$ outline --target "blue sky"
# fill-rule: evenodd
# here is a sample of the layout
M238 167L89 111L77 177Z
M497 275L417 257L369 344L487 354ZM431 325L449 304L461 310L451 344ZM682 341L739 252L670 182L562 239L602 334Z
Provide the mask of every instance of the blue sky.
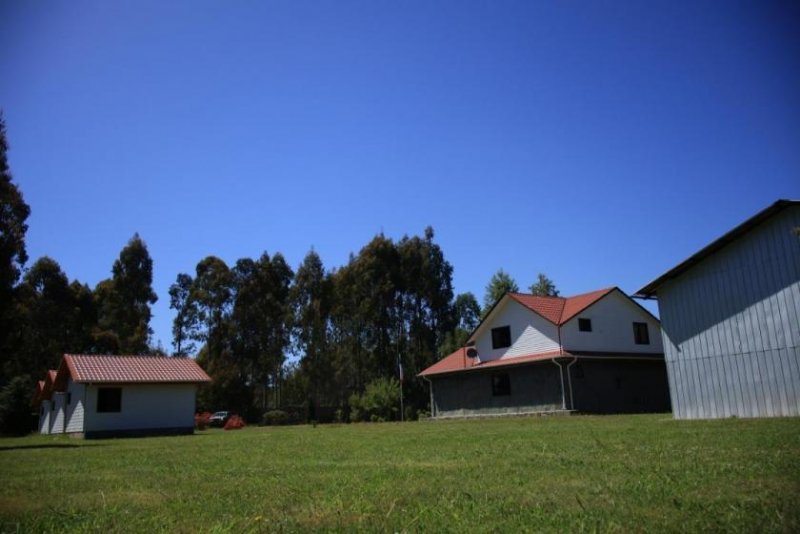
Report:
M6 119L12 171L32 210L27 241L32 260L46 254L56 259L69 276L93 285L110 275L111 264L135 231L146 241L155 264L154 340L171 345L167 289L179 272L193 273L197 261L212 253L228 261L281 251L295 268L312 245L329 268L341 265L379 231L396 238L432 227L454 270L456 292L473 291L481 300L487 280L501 266L525 288L544 271L566 296L616 284L631 293L777 198L800 198L800 7L790 2L380 2L32 2L0 0L0 104Z

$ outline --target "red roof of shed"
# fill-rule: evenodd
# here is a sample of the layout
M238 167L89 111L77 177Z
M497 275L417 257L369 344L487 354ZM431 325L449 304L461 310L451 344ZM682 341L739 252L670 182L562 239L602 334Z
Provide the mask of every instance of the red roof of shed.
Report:
M210 378L193 359L181 357L141 356L83 355L72 355L66 354L63 360L73 381L79 383L200 383L211 382Z

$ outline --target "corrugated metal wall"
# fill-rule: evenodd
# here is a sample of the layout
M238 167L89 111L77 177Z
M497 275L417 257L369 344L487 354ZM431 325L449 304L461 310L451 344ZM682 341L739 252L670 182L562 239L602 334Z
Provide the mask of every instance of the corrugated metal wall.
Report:
M673 413L679 419L800 415L800 237L792 230L800 226L800 206L791 206L658 289L658 294Z

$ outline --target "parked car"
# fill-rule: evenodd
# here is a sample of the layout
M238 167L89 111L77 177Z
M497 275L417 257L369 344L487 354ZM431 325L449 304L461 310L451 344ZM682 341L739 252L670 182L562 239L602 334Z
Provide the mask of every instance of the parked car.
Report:
M211 416L209 420L209 425L213 427L220 427L224 426L227 421L230 417L230 413L226 411L218 411Z

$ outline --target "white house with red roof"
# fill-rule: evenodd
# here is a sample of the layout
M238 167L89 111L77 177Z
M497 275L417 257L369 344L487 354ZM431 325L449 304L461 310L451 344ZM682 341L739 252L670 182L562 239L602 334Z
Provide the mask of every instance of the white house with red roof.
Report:
M579 411L593 413L669 411L669 393L658 320L618 288L613 287L566 298L509 293L500 299L470 336L466 345L420 373L430 383L432 415L437 417Z
M38 383L32 404L39 410L39 431L44 434L80 434L87 438L132 435L182 434L193 433L196 391L199 384L210 382L210 378L192 359L146 356L73 355L66 354L62 359L59 369L49 371L45 380Z

